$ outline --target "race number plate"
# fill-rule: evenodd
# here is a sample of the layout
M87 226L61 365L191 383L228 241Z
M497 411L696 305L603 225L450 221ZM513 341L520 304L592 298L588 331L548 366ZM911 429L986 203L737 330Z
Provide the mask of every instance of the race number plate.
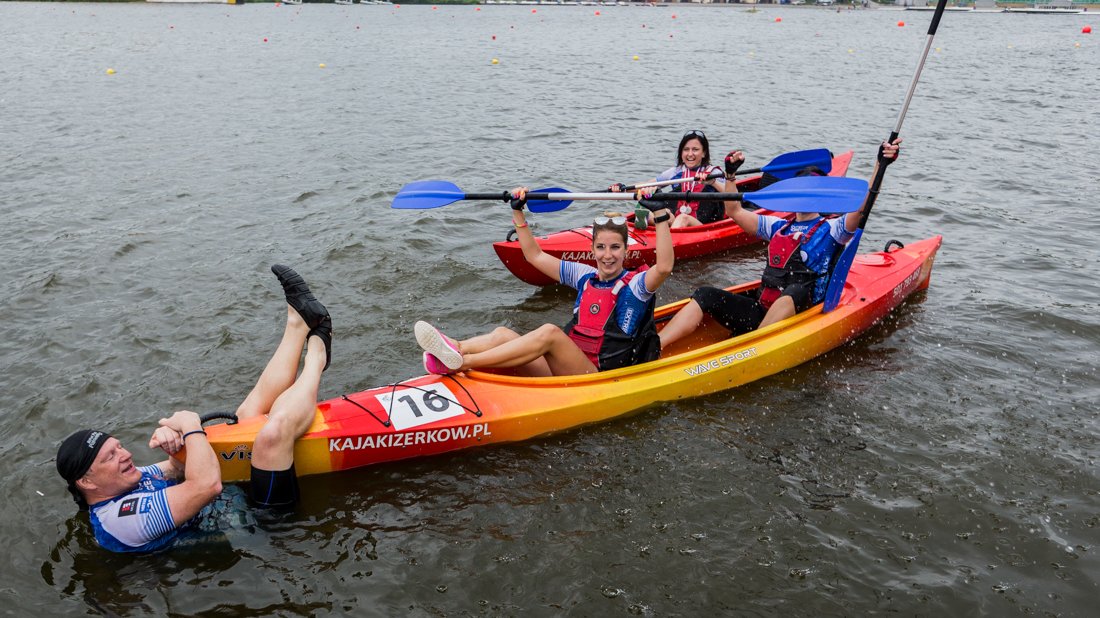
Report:
M430 384L416 388L407 388L376 396L379 403L389 412L391 423L396 430L401 431L409 428L429 424L444 419L462 415L464 411L463 407L457 403L457 398L444 384Z

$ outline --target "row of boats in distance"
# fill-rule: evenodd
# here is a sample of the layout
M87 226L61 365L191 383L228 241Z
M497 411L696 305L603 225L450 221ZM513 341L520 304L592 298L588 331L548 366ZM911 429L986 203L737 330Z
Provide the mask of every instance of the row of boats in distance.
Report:
M580 6L625 6L638 5L642 4L652 6L658 6L653 2L628 2L621 0L616 1L608 0L594 1L596 0L482 0L481 4L492 5L557 5Z
M1010 7L1006 8L997 6L993 0L975 0L971 6L946 6L944 11L963 12L1005 13L1058 14L1082 14L1086 12L1086 8L1075 5L1072 0L1054 0L1041 4L1037 2L1029 6L1019 7ZM930 0L928 5L918 6L908 4L903 8L907 10L920 11L935 11L936 3Z
M944 10L959 12L1058 14L1082 14L1088 10L1077 6L1068 0L1046 4L1036 4L1031 6L1003 8L993 3L975 4L975 6L949 6ZM648 1L602 0L481 0L481 4L490 5L587 6L652 6L663 7L669 4ZM346 5L356 4L371 5L390 5L395 4L389 0L334 0L335 4ZM935 4L922 6L903 6L904 10L919 11L935 11ZM285 4L302 4L302 0L280 0ZM805 1L794 0L788 4L804 4ZM829 0L815 2L819 4L833 4Z

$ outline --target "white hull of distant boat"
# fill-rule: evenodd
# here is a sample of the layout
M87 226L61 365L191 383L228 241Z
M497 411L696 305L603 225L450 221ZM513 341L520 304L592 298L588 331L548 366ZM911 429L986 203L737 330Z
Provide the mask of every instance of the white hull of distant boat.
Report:
M1085 13L1084 9L1071 7L1044 6L1036 5L1035 7L1023 8L1008 8L1004 12L1013 13L1042 14L1081 14Z

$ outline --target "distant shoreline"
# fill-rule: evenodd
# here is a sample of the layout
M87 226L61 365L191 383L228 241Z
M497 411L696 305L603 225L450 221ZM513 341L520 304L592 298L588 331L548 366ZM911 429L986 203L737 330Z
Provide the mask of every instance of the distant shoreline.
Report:
M837 0L833 5L816 5L813 0L805 0L805 4L774 3L728 2L717 1L708 3L692 2L646 2L631 0L626 0L630 6L654 6L684 8L693 7L708 7L808 9L847 10L888 9L904 10L906 7L892 3L877 2L872 0L868 7L860 6L861 2L852 3L842 0ZM509 0L509 4L483 0L405 0L404 2L392 1L392 5L445 5L520 6L554 7L559 6L581 6L610 8L621 5L590 4L580 5L575 4L565 5L544 1L540 2ZM222 0L0 0L2 2L83 3L140 3L163 4L274 4L281 0L237 0L233 2ZM1036 4L1043 4L1042 0L1034 2L997 2L996 9L1030 7ZM1100 0L1084 2L1074 0L1074 6L1085 9L1086 14L1094 12L1088 8L1093 8L1100 13ZM949 2L948 7L973 7L973 1ZM302 4L335 4L334 0L303 0ZM935 0L928 0L928 6L935 7Z

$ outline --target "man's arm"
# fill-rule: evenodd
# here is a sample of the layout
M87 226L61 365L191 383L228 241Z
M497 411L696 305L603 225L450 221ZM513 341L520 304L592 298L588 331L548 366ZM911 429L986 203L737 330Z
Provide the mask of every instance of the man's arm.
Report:
M188 447L186 462L182 464L172 457L158 465L167 478L179 479L183 481L165 490L166 499L176 526L184 524L218 496L222 490L220 464L203 431L199 417L195 412L179 411L169 418L160 420L160 425L150 441L150 447L160 447L171 455L184 446Z
M899 154L900 146L902 139L898 138L891 143L883 142L871 177L875 178L879 172L879 168L890 164L896 160ZM868 193L868 197L858 211L848 213L845 217L845 228L849 233L853 233L857 230L863 211L866 207L866 200L871 196Z

